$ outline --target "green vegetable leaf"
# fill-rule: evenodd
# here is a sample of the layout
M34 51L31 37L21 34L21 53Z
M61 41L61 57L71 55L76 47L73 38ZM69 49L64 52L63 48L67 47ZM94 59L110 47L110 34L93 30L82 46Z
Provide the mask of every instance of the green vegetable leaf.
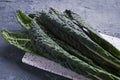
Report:
M6 31L8 30L3 29L1 32L2 36L6 41L7 42L12 45L26 52L38 54L42 54L32 46L31 43L30 39L29 39L27 34L18 32L14 33L16 32L13 33L13 32Z
M117 49L117 48L107 41L97 32L84 20L81 18L81 16L75 13L70 10L67 10L63 13L67 14L65 15L70 19L76 24L84 31L86 35L90 37L92 40L98 44L107 51L114 56L119 59L120 59L120 50Z
M16 17L18 21L22 26L24 28L27 30L29 30L29 23L30 23L32 19L23 13L22 11L18 10L16 12Z

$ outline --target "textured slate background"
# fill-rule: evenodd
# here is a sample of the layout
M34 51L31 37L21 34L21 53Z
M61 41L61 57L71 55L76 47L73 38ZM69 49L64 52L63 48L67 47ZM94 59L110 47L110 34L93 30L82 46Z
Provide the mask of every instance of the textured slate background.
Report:
M15 15L15 11L18 9L20 9L26 13L28 14L29 13L34 11L39 10L46 8L51 7L58 9L62 11L66 9L69 9L73 11L78 13L85 19L98 31L109 35L119 37L120 39L120 0L80 0L0 0L0 30L3 28L5 28L11 31L23 31L23 30L17 22ZM50 79L50 75L45 73L42 71L38 73L38 72L33 70L33 68L31 68L31 72L29 69L26 68L29 66L25 66L21 63L21 59L24 54L24 52L20 50L15 48L16 47L11 46L2 39L0 35L0 80L55 80L57 79L62 80L62 78L58 77L56 78L54 77Z

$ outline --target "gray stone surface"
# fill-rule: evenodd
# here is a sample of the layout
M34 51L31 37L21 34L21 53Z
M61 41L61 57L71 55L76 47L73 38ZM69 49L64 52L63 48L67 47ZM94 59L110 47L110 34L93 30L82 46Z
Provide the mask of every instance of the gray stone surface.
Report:
M40 56L34 54L26 53L23 58L22 61L24 63L35 67L49 72L59 75L63 76L72 80L92 80L85 77L82 75L80 75L62 66L61 65L50 60Z
M96 30L109 35L115 36L120 38L120 0L81 0L0 0L0 30L3 28L5 28L11 31L23 31L23 30L17 22L16 18L15 17L15 12L17 9L21 9L22 10L26 13L28 13L32 12L36 10L40 10L45 8L52 7L58 9L62 11L65 9L69 9L78 13L90 23ZM23 68L21 64L19 64L24 53L20 50L15 48L16 47L11 46L4 41L0 35L0 80L48 80L46 79L50 80L51 79L41 74L43 76L38 76L34 73L36 72L31 72Z

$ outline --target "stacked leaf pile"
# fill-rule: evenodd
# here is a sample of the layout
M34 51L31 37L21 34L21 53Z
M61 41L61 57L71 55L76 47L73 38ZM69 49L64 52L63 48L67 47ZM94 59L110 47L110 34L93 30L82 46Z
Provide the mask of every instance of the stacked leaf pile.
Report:
M24 51L31 53L39 54L39 55L56 62L67 68L68 68L77 73L85 76L90 78L94 80L120 80L120 51L117 49L112 45L101 37L92 27L77 14L69 10L66 10L63 12L58 11L52 8L48 9L50 10L45 10L39 11L32 13L27 16L22 11L18 10L16 12L16 16L18 21L24 29L25 29L26 33L22 33L20 32L16 33L14 32L10 32L4 29L1 32L4 39L9 43Z

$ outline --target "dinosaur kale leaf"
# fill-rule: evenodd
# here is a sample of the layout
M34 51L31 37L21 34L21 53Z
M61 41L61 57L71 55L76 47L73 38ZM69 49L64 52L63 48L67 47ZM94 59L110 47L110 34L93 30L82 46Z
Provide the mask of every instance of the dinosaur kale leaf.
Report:
M29 27L29 23L30 23L32 19L22 12L23 11L17 10L16 13L16 17L18 21L21 25L21 26L27 30L31 27Z
M31 42L27 34L18 32L14 33L16 32L13 33L13 32L6 31L8 30L3 29L1 32L2 35L5 40L10 44L26 52L38 54L41 54L39 51L34 48L31 44Z

